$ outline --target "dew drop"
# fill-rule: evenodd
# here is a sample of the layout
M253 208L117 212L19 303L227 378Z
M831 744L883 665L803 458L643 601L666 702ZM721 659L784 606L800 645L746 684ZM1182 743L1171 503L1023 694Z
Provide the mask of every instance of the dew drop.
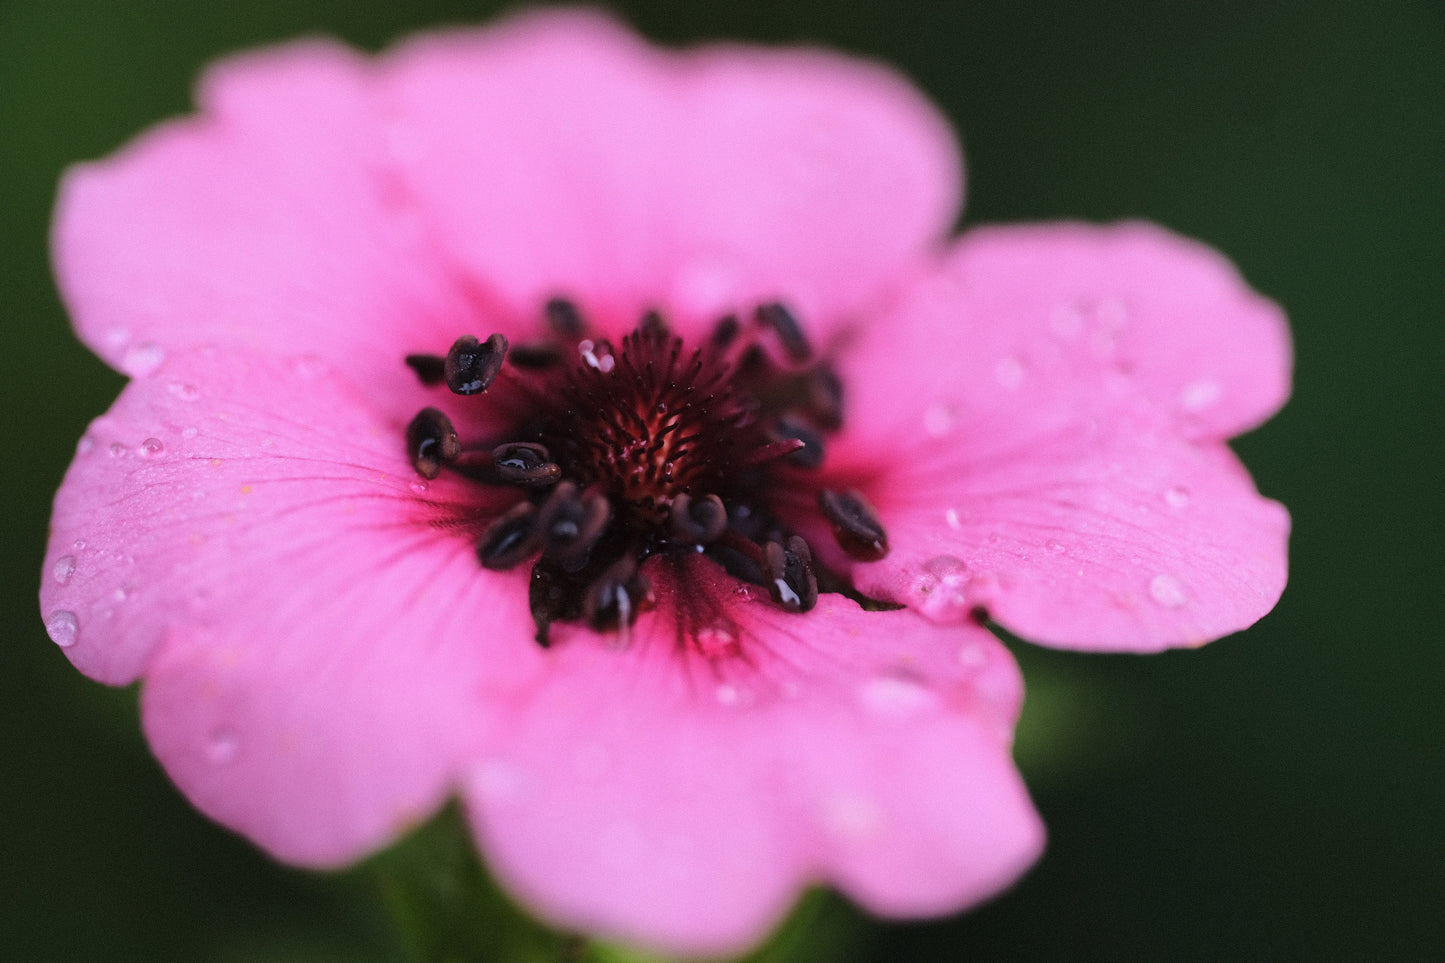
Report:
M720 704L728 706L735 706L743 703L743 693L737 686L728 683L718 684L715 693L716 699Z
M1175 486L1166 490L1164 497L1167 504L1172 508L1177 509L1181 509L1187 506L1190 501L1190 494L1188 490L1182 487Z
M418 479L410 482L408 487L413 492L419 495L427 493L429 490L428 482Z
M750 601L753 597L752 591L747 585L739 584L733 588L732 593L741 601Z
M1198 413L1216 404L1222 396L1223 391L1218 382L1211 380L1200 380L1187 385L1180 394L1180 404L1187 413Z
M145 377L161 366L165 359L164 349L152 342L144 342L130 346L124 351L120 363L121 370L132 377Z
M54 643L63 648L67 648L75 644L78 638L79 630L79 622L75 613L68 610L55 610L46 619L46 629L49 636Z
M945 510L945 520L950 529L959 530L963 527L958 509L951 507Z
M62 586L68 584L76 568L76 558L72 555L65 555L56 559L52 567L52 576L55 582Z
M700 628L695 635L695 641L698 648L705 657L716 658L736 654L738 650L738 638L735 630L729 624L715 624Z
M997 362L995 366L995 377L999 385L1009 390L1014 390L1020 387L1024 379L1024 365L1018 358L1008 357Z
M1046 543L1046 547L1049 552L1053 554L1063 554L1066 550L1066 546L1061 542L1057 540L1050 540Z
M205 746L205 754L208 761L216 765L228 763L236 757L240 744L239 738L234 730L227 727L220 727L213 730L207 738Z
M1163 606L1173 608L1182 606L1187 603L1188 597L1183 586L1177 578L1168 574L1156 575L1149 583L1149 592L1154 601Z
M894 716L912 715L938 705L938 695L918 680L899 675L882 675L865 682L860 694L864 707L876 714Z
M168 389L171 394L182 400L189 401L193 401L200 397L200 390L196 385L184 382L176 381L168 384Z
M83 550L86 547L87 543L85 539L81 538L82 539L75 539L71 546L77 551Z
M113 458L120 459L128 457L130 453L129 446L117 441L112 443L108 449L109 455Z
M924 432L931 438L943 438L952 432L955 422L955 415L952 407L947 404L941 402L930 405L924 412L923 419Z
M839 791L829 794L821 800L820 813L822 823L835 836L852 840L864 839L876 835L883 825L883 814L878 804L871 799L855 792Z
M143 458L157 458L164 454L164 445L159 439L152 437L148 437L137 447L137 454Z

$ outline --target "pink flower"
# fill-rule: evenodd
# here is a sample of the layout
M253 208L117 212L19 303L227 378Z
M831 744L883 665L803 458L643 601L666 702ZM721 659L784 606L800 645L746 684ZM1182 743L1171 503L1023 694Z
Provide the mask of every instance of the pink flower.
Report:
M1289 344L1281 315L1214 252L1146 224L992 227L950 242L962 165L944 121L888 70L823 52L718 47L661 53L597 15L553 11L488 29L421 36L374 60L326 42L304 42L221 62L201 82L199 116L159 126L110 159L73 170L63 183L54 232L59 283L84 341L134 380L86 434L57 497L41 601L50 634L82 672L113 685L144 679L143 725L159 759L195 805L287 862L326 867L358 858L460 794L491 868L525 903L556 923L683 953L738 951L762 934L805 883L826 880L881 915L945 914L991 895L1015 879L1039 853L1043 832L1009 756L1022 685L1010 656L978 622L982 612L1025 637L1064 647L1143 651L1200 643L1248 626L1271 608L1285 584L1287 514L1259 495L1224 440L1265 420L1289 394Z

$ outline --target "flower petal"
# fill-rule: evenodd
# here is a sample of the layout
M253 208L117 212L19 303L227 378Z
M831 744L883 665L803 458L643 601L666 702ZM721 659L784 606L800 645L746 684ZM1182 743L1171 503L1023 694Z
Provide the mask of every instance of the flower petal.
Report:
M367 94L367 63L339 44L314 41L239 56L212 67L200 85L201 115L158 126L109 159L71 168L61 186L54 226L54 261L59 285L80 336L109 363L134 377L150 373L170 350L204 343L323 355L366 384L408 352L441 351L486 311L450 277L388 170L383 131Z
M83 672L119 684L144 673L143 723L160 762L199 808L287 861L327 866L354 858L424 815L449 793L454 776L486 734L490 709L539 670L523 578L483 572L456 519L460 495L443 477L423 491L406 458L399 425L377 417L348 380L327 369L216 351L172 354L152 376L130 383L110 413L93 424L57 498L42 608L53 626L57 612L71 613L67 653Z
M1223 444L1179 440L1149 417L1116 413L1024 437L1006 419L965 423L946 444L937 441L900 453L898 473L872 495L891 539L888 558L854 570L860 591L909 603L931 617L952 622L981 606L1008 629L1032 640L1068 648L1145 651L1202 643L1250 626L1274 606L1286 582L1289 518L1283 507L1258 495L1246 471Z
M802 315L826 325L885 285L921 250L938 242L957 214L962 165L947 124L906 81L883 67L818 51L771 51L719 46L676 54L654 50L610 20L592 13L547 11L482 31L429 35L405 43L386 60L395 113L394 140L414 191L439 223L439 232L476 275L523 310L560 289L601 312L603 323L629 329L643 309L655 307L701 322L760 298L786 297Z
M936 272L919 280L885 320L866 331L849 358L850 430L883 442L902 433L946 434L954 421L1005 410L1027 428L1080 416L1113 405L1120 395L1135 394L1172 419L1178 431L1190 438L1226 438L1255 427L1276 412L1290 393L1291 352L1288 331L1279 307L1251 291L1236 271L1218 252L1152 225L1131 222L1111 226L1060 223L979 228L966 233Z
M608 647L589 632L559 626L546 683L513 717L466 784L475 828L495 870L527 903L557 923L682 954L737 953L764 934L806 883L832 881L869 909L894 916L956 911L1005 887L1037 856L1043 832L1007 751L1022 689L1017 669L998 642L977 626L935 627L905 611L865 613L850 601L827 594L807 616L786 614L720 574L700 583L694 566L681 602L656 575L661 605L638 619L626 648Z

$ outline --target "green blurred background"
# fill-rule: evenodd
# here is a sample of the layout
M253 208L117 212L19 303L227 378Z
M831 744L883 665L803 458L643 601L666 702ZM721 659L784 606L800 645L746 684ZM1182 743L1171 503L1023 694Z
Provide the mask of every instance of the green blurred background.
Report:
M1298 351L1296 394L1282 415L1236 444L1263 489L1295 514L1292 582L1277 610L1251 631L1197 651L1150 657L1084 657L1019 648L1031 690L1018 755L1051 831L1050 853L1010 894L960 919L909 925L872 924L825 900L824 925L856 960L1051 959L1445 959L1445 755L1441 484L1445 261L1445 5L1433 0L1159 3L635 3L612 5L649 36L672 43L714 38L821 43L897 63L956 120L969 151L969 221L1148 217L1218 246L1291 315ZM66 163L107 153L150 123L187 110L190 83L204 62L235 48L321 31L373 49L416 27L493 17L501 4L448 2L0 0L0 408L4 422L4 662L0 669L0 958L8 960L402 960L408 951L389 930L367 871L325 877L286 870L194 814L166 782L139 735L133 691L110 691L77 675L46 637L35 602L50 499L87 421L105 409L123 383L73 340L48 275L46 233L55 180Z

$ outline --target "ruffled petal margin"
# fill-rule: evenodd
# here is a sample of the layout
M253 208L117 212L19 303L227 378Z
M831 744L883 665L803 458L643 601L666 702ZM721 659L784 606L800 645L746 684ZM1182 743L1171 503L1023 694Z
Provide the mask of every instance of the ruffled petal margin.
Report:
M831 882L873 912L891 916L931 915L960 910L1005 888L1038 856L1044 832L1008 753L1022 690L1017 668L997 640L977 626L937 627L907 611L865 612L848 600L827 594L807 616L789 615L718 573L710 585L689 573L687 602L676 602L660 578L660 607L641 616L621 650L585 630L561 629L547 680L510 720L464 784L473 822L494 871L531 907L560 924L685 955L736 953L759 938L809 882ZM678 606L695 610L699 591L725 598L719 621L685 627Z
M429 814L451 791L454 776L482 743L502 694L527 684L539 670L523 578L481 571L466 532L456 526L462 494L443 478L422 489L406 458L400 425L378 416L347 379L315 363L211 352L174 353L151 376L131 382L110 412L92 425L57 497L41 602L51 633L82 672L115 685L145 676L142 706L145 731L165 769L198 808L289 862L326 866L353 860Z
M1214 252L1146 224L1100 227L1066 224L981 229L966 236L936 273L919 278L886 321L864 333L844 362L848 375L850 421L830 453L829 469L865 488L889 532L891 552L882 562L851 566L860 591L916 606L931 617L954 622L981 608L1013 632L1043 643L1078 649L1144 651L1201 643L1247 627L1273 608L1286 583L1289 518L1283 507L1262 497L1221 438L1268 418L1289 392L1289 339L1278 307L1250 292L1230 266Z

